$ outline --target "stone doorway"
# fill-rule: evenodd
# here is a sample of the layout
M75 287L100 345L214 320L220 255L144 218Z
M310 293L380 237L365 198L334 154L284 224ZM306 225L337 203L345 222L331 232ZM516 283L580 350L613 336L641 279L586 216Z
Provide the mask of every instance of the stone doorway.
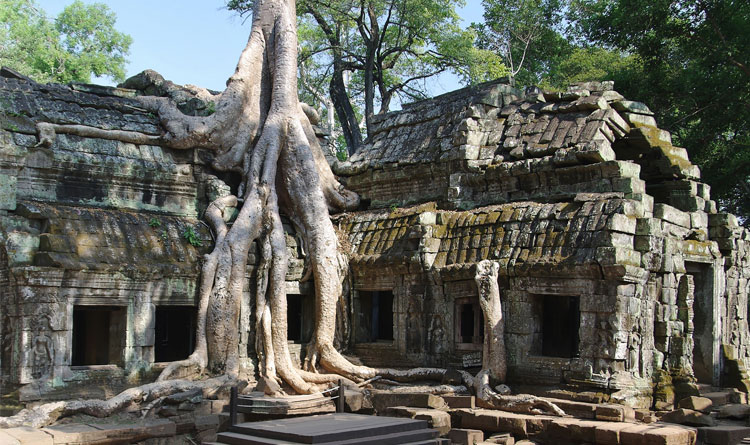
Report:
M693 335L694 342L693 351L693 370L698 382L720 386L720 346L719 323L717 295L715 291L713 264L693 262L685 262L686 273L692 277L693 291L694 330Z
M127 312L125 307L109 306L75 306L73 313L72 347L71 366L114 365L122 366L125 343L126 323Z
M188 357L194 350L196 326L197 308L189 306L157 306L155 313L155 362L166 362L182 360Z
M380 290L376 291L358 291L358 322L356 339L358 343L366 343L384 341L393 341L394 321L393 302L394 296L392 291Z

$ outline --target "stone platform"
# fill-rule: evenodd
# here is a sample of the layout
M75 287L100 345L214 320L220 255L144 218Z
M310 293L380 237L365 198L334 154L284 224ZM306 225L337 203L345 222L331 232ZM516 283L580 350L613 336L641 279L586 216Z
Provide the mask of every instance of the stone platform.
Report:
M450 445L450 440L438 438L438 431L429 428L426 421L399 418L382 417L353 414L337 413L306 417L243 423L231 427L229 432L219 434L217 441L210 444L253 445L304 444L345 445L349 444L366 445L371 444Z

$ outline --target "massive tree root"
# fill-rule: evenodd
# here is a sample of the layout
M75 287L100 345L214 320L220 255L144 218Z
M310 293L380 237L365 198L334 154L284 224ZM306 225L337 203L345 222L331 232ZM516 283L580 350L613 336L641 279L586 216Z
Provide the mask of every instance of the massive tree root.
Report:
M128 389L107 400L76 400L47 403L37 407L23 410L11 417L0 417L0 428L10 428L22 426L29 426L40 428L48 425L60 418L77 414L85 414L96 417L106 417L123 410L136 404L147 403L172 394L198 389L203 390L204 396L208 396L222 387L237 384L234 380L224 376L200 381L178 380L172 380L168 382L157 382Z

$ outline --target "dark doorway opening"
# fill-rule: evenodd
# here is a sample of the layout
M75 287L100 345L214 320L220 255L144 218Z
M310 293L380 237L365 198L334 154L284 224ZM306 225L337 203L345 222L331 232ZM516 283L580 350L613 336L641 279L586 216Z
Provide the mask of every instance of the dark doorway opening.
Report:
M714 331L716 320L714 299L713 270L710 264L691 262L685 262L687 274L692 276L692 280L685 280L684 286L692 287L692 289L680 289L678 305L682 309L687 309L691 304L687 301L692 290L693 310L693 337L694 341L693 350L693 370L698 382L719 385L719 373L717 369L719 360L719 340ZM685 326L689 326L689 320L683 320ZM687 293L687 298L682 296Z
M393 293L390 291L359 291L359 313L357 331L357 342L393 341L394 316L393 315Z
M578 356L579 352L579 334L580 322L579 297L571 296L543 295L542 300L542 356L570 358Z
M98 306L75 306L73 313L73 338L71 366L106 365L110 364L121 365L123 359L122 355L125 345L126 307Z
M455 300L456 314L455 316L456 324L455 328L456 336L455 340L459 349L475 349L475 346L482 346L484 339L484 317L477 298L463 298Z
M168 362L186 359L193 351L195 344L195 335L197 308L189 306L157 306L155 313L155 362Z
M306 295L294 294L287 294L287 339L295 343L306 343L310 341L312 335L314 316L312 302L312 298Z

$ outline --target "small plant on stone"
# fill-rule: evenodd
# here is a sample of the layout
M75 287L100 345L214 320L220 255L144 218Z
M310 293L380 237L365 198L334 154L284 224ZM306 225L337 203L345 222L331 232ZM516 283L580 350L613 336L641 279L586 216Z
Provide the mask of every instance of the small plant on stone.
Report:
M190 244L195 247L202 247L202 242L196 233L193 227L187 227L182 235L185 240Z
M161 221L154 217L152 217L149 221L149 226L153 228L157 228L161 226Z
M216 109L216 105L213 101L209 101L206 107L206 113L207 115L211 115L215 113Z

